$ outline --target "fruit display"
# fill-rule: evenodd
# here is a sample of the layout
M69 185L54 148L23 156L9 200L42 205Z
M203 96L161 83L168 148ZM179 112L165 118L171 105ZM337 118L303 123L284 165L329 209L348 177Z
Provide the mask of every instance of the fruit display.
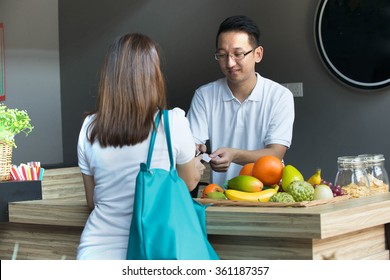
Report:
M321 177L321 168L316 168L314 173L306 181L300 171L294 166L290 164L284 166L283 162L279 158L272 156L263 156L254 162L243 165L238 175L228 180L221 186L214 184L210 184L204 189L202 197L211 199L254 202L262 202L297 203L307 201L329 199L347 194L347 190L338 185L334 185Z

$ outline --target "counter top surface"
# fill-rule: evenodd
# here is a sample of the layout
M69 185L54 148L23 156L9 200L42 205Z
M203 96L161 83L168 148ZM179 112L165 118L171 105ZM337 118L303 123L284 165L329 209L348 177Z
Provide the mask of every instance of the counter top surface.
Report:
M357 199L343 199L320 205L311 205L304 207L280 207L276 204L259 207L239 206L235 203L228 201L229 206L215 205L208 207L206 211L208 239L223 259L289 259L374 259L389 260L389 252L385 237L385 226L390 227L390 193ZM75 259L80 236L90 212L86 204L84 187L82 177L78 167L47 170L42 184L42 200L15 202L9 203L9 222L0 224L0 259L10 259L16 242L20 243L20 250L18 255L19 259L59 259L65 256L69 259Z
M231 206L208 206L207 211L207 230L209 234L280 237L306 237L322 239L382 224L390 223L390 193L363 198L346 200L335 203L306 207L253 207ZM21 223L83 227L88 217L89 212L84 199L63 199L58 198L34 201L14 202L9 204L10 222Z

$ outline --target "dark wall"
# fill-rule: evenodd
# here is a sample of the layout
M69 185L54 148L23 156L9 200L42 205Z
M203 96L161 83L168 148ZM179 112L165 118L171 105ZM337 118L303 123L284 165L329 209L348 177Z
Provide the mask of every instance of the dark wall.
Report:
M61 92L64 147L64 164L73 164L77 162L76 143L84 112L94 108L98 72L107 48L114 38L126 32L140 32L149 35L162 46L164 58L164 67L168 85L170 105L188 109L194 90L202 84L213 80L221 76L218 65L213 58L215 47L215 36L219 23L228 16L236 14L244 14L254 19L261 29L264 49L264 58L257 70L262 75L281 83L294 82L303 82L304 97L295 99L296 115L292 147L287 153L285 161L297 167L307 178L318 167L323 168L323 176L333 182L337 169L336 162L338 156L366 153L383 153L390 161L390 152L388 148L390 137L389 118L390 88L370 92L353 89L337 81L324 67L316 50L313 31L314 18L318 2L311 0L296 1L292 4L285 0L195 1L171 0L127 1L123 0L109 1L100 0L90 1L59 0L60 71L61 75Z

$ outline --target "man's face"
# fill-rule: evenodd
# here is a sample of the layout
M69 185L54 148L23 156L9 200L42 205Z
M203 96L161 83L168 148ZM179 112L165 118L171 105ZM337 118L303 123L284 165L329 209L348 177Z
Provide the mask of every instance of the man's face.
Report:
M263 51L262 47L258 47L254 48L250 43L248 33L237 31L230 31L219 34L217 51L215 53L228 56L218 59L221 70L227 78L229 83L236 84L244 83L250 79L253 79L255 72L255 63L261 62Z

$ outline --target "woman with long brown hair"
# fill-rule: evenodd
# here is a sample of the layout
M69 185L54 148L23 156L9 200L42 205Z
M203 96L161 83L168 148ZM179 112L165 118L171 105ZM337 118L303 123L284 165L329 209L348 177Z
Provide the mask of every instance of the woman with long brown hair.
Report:
M160 66L160 60L157 45L147 36L140 34L126 34L115 40L109 49L102 67L95 111L87 116L80 131L78 143L78 153L79 165L83 176L87 203L91 213L83 231L78 249L77 259L125 259L133 208L136 177L139 171L140 163L146 160L155 117L161 110L166 109L166 95L165 82ZM169 111L169 118L173 150L177 170L180 177L184 180L190 192L195 188L204 169L199 158L195 158L195 144L184 111L178 108ZM158 127L151 168L161 168L169 170L169 161L163 126Z

